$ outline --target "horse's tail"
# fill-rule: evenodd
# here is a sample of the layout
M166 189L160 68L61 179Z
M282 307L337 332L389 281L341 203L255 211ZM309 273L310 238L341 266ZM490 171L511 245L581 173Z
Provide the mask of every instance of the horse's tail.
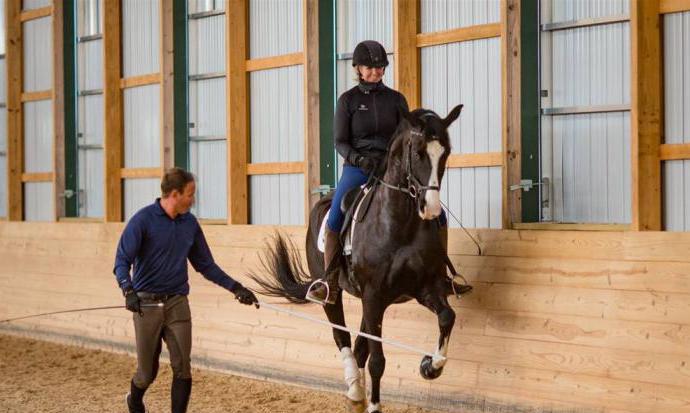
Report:
M310 303L305 298L310 282L310 277L304 269L299 253L292 242L280 233L275 233L273 245L268 245L268 251L261 258L261 264L266 273L260 274L252 272L247 275L259 285L258 292L266 296L281 297L293 303L302 304Z

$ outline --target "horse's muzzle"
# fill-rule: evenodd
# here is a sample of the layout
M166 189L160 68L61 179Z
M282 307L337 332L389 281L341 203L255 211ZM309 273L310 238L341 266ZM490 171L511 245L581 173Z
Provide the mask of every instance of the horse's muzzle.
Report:
M439 217L441 213L441 206L440 199L439 190L426 190L423 200L420 204L419 213L420 217L425 220L432 220Z

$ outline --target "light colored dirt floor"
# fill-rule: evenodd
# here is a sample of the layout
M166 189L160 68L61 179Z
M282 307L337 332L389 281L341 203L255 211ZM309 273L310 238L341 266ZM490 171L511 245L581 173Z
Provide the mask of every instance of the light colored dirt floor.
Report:
M4 335L0 335L0 413L31 412L41 413L125 412L124 396L128 390L129 381L135 368L135 358L122 355ZM230 412L257 413L348 412L344 396L205 371L195 370L193 374L194 382L189 412L194 413ZM158 378L148 391L145 400L148 410L153 413L169 412L169 397L170 369L167 364L161 364L161 371ZM432 413L431 410L383 403L386 413Z

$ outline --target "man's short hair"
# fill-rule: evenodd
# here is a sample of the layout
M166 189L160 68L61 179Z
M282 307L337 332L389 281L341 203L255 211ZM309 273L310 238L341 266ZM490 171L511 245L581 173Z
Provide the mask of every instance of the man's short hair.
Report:
M161 189L162 197L167 197L173 190L177 190L181 195L184 191L184 190L188 183L193 182L195 179L193 174L184 170L184 169L177 167L172 167L165 172L161 182Z

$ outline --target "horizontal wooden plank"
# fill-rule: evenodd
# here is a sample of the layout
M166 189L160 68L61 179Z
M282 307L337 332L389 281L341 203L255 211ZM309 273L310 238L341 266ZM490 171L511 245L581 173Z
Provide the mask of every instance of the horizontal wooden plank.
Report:
M130 88L161 83L161 73L152 73L150 74L140 75L127 78L122 78L120 81L120 89Z
M122 168L120 171L120 175L122 179L133 179L156 178L160 178L163 176L163 172L162 168L153 167L151 168Z
M21 102L30 102L53 99L53 90L51 89L49 90L38 91L28 92L23 92L21 95Z
M295 53L277 56L253 59L246 60L246 70L248 72L261 70L272 69L289 66L300 65L304 63L304 54L300 52L299 53Z
M291 174L304 173L306 168L304 162L278 162L274 163L255 163L247 164L247 175L261 175L284 174Z
M32 20L40 18L52 16L53 8L52 6L46 6L40 8L23 11L20 14L20 21L23 23Z
M452 43L475 40L498 37L501 35L501 23L492 23L488 24L478 25L449 30L443 31L417 34L417 39L416 43L417 47L426 47Z
M54 179L54 172L36 172L34 173L22 173L21 180L22 178L22 182L52 182Z
M447 168L461 168L482 167L501 166L503 163L503 154L499 152L493 152L489 153L458 154L453 154L449 156L446 165Z
M543 230L556 231L627 231L631 229L631 225L627 224L578 224L537 222L539 223L513 223L513 229L520 230L538 230L545 231Z
M681 12L690 11L690 0L660 0L659 4L660 12L661 14Z
M664 144L660 145L660 158L662 161L673 160L685 160L690 159L690 142L685 144Z

